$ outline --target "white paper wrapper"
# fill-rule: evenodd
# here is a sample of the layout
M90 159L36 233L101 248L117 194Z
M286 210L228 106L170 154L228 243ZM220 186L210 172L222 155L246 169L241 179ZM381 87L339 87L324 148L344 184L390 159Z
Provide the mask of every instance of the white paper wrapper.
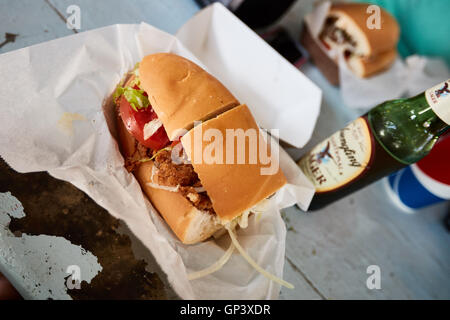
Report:
M320 89L296 68L288 62L254 32L221 5L215 4L200 12L177 32L177 36L186 47L201 60L216 77L241 101L245 101L260 126L264 128L280 128L279 137L286 142L295 147L300 148L304 146L310 138L319 114L322 94Z
M381 73L368 78L361 78L355 75L348 67L341 53L331 50L326 50L319 40L317 43L329 57L338 62L339 72L340 89L343 100L347 106L360 109L367 110L382 102L393 99L399 98L405 95L410 96L417 94L447 79L449 73L444 62L441 63L442 69L433 68L427 72L426 67L427 64L436 65L436 59L429 59L425 57L412 56L407 58L406 63L398 57L389 69ZM317 40L321 31L331 4L328 0L318 5L313 12L305 17L305 22L308 26L312 36Z
M52 41L5 54L0 56L0 106L0 120L0 154L12 168L20 172L47 171L53 176L70 182L86 193L115 217L124 220L132 231L152 253L167 275L176 292L184 299L273 299L278 297L280 287L253 270L240 255L235 253L223 269L207 277L192 281L187 280L187 274L207 267L221 257L229 244L228 236L188 247L179 242L143 194L137 181L124 169L123 160L113 137L114 127L108 128L107 122L114 118L112 109L106 100L111 95L122 76L146 55L157 52L172 52L186 57L212 70L220 70L224 57L219 55L216 60L203 64L187 50L177 38L144 23L140 25L115 25ZM280 209L297 203L306 210L314 192L312 186L288 155L283 151L280 158L280 164L290 182L271 199L269 210L263 213L259 222L253 215L250 219L249 228L238 231L239 240L248 253L265 269L281 277L284 263L286 229L280 215ZM269 96L271 101L290 92L269 92L262 88L259 94ZM240 76L239 81L255 86L252 74ZM303 120L314 124L318 108ZM220 5L208 9L219 15L225 11ZM309 137L310 132L304 132L302 138L305 144ZM239 97L243 102L247 102L245 91ZM191 37L198 37L200 29ZM270 58L279 62L276 55ZM269 73L268 77L281 76ZM294 92L292 98L298 98Z

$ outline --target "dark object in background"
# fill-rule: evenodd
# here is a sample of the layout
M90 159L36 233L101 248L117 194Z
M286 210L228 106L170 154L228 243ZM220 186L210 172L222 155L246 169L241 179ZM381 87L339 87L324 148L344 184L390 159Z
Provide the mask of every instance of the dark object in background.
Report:
M268 32L261 35L263 39L267 42L279 53L287 60L298 68L307 60L307 55L306 51L302 48L298 42L294 40L284 28L280 27Z
M300 39L300 43L306 50L309 54L309 57L320 71L333 86L339 86L339 72L337 63L330 58L328 56L319 46L311 35L309 30L306 24L303 24L303 30Z
M233 1L231 0L195 0L199 5L201 7L205 7L213 3L217 2L221 3L225 6L229 8L230 4Z
M236 8L234 12L238 18L248 25L251 29L258 29L266 27L272 24L282 16L294 2L296 0L244 0L241 5Z
M21 300L22 298L20 295L6 278L5 276L0 273L0 300Z
M276 26L272 26L289 8L296 0L206 0L196 0L199 5L203 7L216 2L220 2L230 10L242 21L248 26L255 31L279 53L286 59L298 68L305 62L308 56L307 51L303 49L298 41L294 40L284 28ZM262 30L265 28L270 26L269 30Z
M268 26L272 24L282 16L296 0L196 0L199 5L203 7L215 2L219 2L223 4L237 16L241 20L251 28L254 29L260 29Z

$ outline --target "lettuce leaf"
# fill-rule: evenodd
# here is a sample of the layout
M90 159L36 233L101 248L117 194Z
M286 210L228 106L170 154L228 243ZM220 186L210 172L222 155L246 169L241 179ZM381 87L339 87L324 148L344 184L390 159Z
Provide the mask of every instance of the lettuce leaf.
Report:
M129 84L129 86L133 88L134 86L138 86L140 89L140 81L139 77L135 76L135 77Z
M138 90L128 87L124 88L123 89L123 94L124 96L130 104L132 108L136 111L147 108L150 104L148 99L149 98L144 95L144 91L142 90Z
M116 89L113 98L115 102L123 95L127 100L130 104L132 108L136 111L147 108L150 104L148 98L144 94L143 90L134 89L133 87L137 85L139 88L140 82L139 77L135 77L135 79L126 87L122 87L120 84Z
M122 96L124 92L124 88L119 84L116 89L113 95L113 99L116 103L117 101L120 97L121 96Z

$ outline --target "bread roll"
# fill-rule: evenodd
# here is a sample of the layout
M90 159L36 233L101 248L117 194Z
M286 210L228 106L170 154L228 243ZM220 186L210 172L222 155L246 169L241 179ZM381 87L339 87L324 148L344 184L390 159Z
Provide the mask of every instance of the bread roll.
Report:
M385 70L391 66L395 60L397 56L397 50L393 49L388 51L381 53L376 56L372 57L362 57L354 55L350 57L347 61L349 67L354 73L360 77L369 77Z
M246 105L240 105L230 92L216 79L187 59L168 53L148 55L140 62L139 73L140 86L148 95L151 106L159 117L171 141L177 136L179 128L190 129L181 139L187 154L191 155L191 137L201 129L214 129L223 134L224 151L228 140L226 132L227 129L255 130L257 163L233 164L191 164L209 198L208 205L209 211L198 210L175 186L171 192L160 185L155 185L152 175L153 161L140 162L139 160L148 156L145 150L127 130L117 111L118 140L120 149L125 158L134 160L133 172L143 191L179 239L186 244L193 244L208 238L217 231L223 228L224 224L239 216L275 192L286 183L286 179L277 164L274 174L262 175L260 169L271 166L262 163L259 154L259 147L267 148L267 146L252 115ZM243 149L247 155L251 147L247 140ZM192 129L194 122L201 120L205 122ZM236 159L237 146L230 154ZM180 172L178 167L171 167L176 172ZM209 143L203 142L203 148L207 147ZM133 80L132 76L127 82L128 85Z
M380 29L368 29L367 22L371 14L366 12L369 4L359 3L341 3L339 4L333 4L327 16L333 16L338 18L335 24L338 28L345 30L353 39L356 43L355 50L355 54L360 56L371 57L387 51L390 51L397 46L399 38L399 27L397 21L388 12L381 8Z
M179 193L150 187L147 183L151 181L152 167L154 162L147 162L140 165L135 172L136 179L138 180L143 190L153 205L162 216L179 239L185 244L193 244L205 240L217 231L223 227L215 215L201 211L196 208L183 196Z
M286 179L278 165L273 175L261 175L261 169L269 166L262 163L259 154L260 147L264 149L267 144L260 132L255 120L246 105L241 105L195 127L180 139L184 148L203 186L207 191L216 212L222 222L230 221L274 193L286 183ZM218 130L223 138L223 147L222 164L212 163L214 159L208 159L209 152L204 152L214 141L207 142L203 141L202 148L203 159L196 161L194 153L194 146L195 132L203 134L209 129ZM237 140L226 134L227 129L241 129L245 132L249 129L254 130L257 143L257 155L256 162L252 164L248 155L251 149L248 137L245 141L245 164L239 164L236 155L238 151ZM233 164L226 163L227 152L232 152ZM231 142L235 150L228 150L227 146Z
M154 207L161 215L178 238L185 244L194 244L208 238L217 231L223 227L218 222L217 217L209 213L198 210L180 193L153 188L147 185L151 180L153 161L140 164L134 172L134 174L142 189L149 199ZM126 129L119 115L116 122L118 131L119 145L122 155L126 158L131 157L136 150L136 140Z
M141 88L147 92L150 103L164 126L170 140L174 140L179 133L179 129L191 129L195 121L201 121L209 119L238 105L238 101L218 80L194 63L182 57L169 53L159 53L146 56L140 64L139 71L141 83Z

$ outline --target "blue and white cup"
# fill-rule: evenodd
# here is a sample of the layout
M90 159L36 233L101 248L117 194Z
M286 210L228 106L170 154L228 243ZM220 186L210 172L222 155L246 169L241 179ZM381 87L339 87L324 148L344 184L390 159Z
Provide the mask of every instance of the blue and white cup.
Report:
M387 184L386 188L395 204L406 212L413 213L417 210L437 203L450 200L450 186L434 179L425 173L415 164L412 165L392 174L384 180Z

